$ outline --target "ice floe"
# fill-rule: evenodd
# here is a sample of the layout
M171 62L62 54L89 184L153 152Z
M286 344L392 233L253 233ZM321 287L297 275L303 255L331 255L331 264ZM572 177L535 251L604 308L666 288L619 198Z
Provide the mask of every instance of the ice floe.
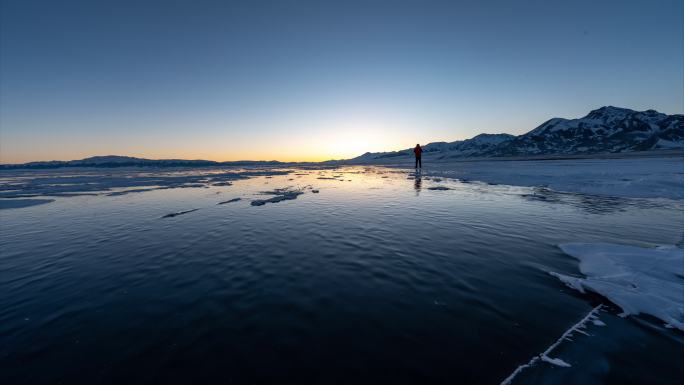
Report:
M569 287L581 292L590 291L601 295L620 307L624 316L642 313L651 315L663 321L669 326L684 330L684 250L675 246L663 246L655 248L649 248L603 243L569 243L558 246L567 254L579 260L579 271L586 276L582 278L553 272L549 272Z

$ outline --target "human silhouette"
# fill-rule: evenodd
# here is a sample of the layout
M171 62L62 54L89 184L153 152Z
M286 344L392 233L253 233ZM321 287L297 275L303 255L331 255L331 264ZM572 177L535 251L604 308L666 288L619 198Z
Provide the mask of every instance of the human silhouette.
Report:
M422 162L421 158L422 154L422 149L420 145L418 144L417 143L414 149L413 149L415 156L415 168L417 169L420 167L422 170Z

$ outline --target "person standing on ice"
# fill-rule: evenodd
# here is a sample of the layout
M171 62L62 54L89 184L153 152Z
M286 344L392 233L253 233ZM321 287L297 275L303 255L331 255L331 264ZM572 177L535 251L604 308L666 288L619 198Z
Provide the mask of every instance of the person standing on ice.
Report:
M413 151L415 155L415 168L417 169L420 167L422 170L422 162L421 158L422 154L422 149L420 145L418 144L416 144L415 149L414 147Z

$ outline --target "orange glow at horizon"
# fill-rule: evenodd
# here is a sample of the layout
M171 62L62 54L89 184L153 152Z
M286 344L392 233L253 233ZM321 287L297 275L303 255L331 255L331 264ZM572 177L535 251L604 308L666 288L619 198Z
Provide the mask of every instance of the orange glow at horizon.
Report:
M253 160L292 162L314 162L352 158L368 152L392 151L412 147L417 140L413 138L405 138L397 133L389 136L385 130L377 130L363 126L359 128L349 127L340 127L328 132L317 132L307 135L281 136L256 144L252 144L241 138L232 138L230 134L218 138L204 137L188 139L182 138L167 138L159 141L151 148L148 141L137 142L116 140L110 141L103 139L95 143L86 144L71 140L62 139L41 141L27 148L21 145L9 147L0 145L0 162L5 164L55 160L60 161L76 160L94 156L115 155L151 159L201 159L221 162L226 161ZM40 152L36 154L36 148L42 148Z

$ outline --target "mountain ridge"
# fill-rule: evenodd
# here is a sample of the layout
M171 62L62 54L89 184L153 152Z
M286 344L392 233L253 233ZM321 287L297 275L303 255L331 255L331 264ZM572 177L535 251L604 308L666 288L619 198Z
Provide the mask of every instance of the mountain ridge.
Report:
M453 159L525 157L549 155L587 155L601 153L613 153L634 152L665 149L684 149L684 114L667 115L651 109L640 111L611 106L605 106L589 112L585 117L573 119L552 118L522 135L481 133L469 139L450 142L430 142L423 147L425 157L444 161ZM19 164L0 164L0 169L29 168L34 169L70 167L194 167L217 166L282 165L307 162L252 161L247 160L222 162L198 159L193 160L175 159L151 159L113 155L106 155L68 161L44 161ZM375 163L396 160L407 160L413 156L412 148L395 151L368 153L350 159L321 162L342 164Z
M639 111L611 106L605 106L591 111L585 117L574 119L552 118L526 133L517 136L508 134L480 134L470 139L452 142L434 142L423 146L425 156L439 160L477 158L522 157L549 155L586 155L600 153L615 153L684 148L684 115L680 114L669 115L653 110ZM411 148L404 150L374 153L367 153L347 161L351 163L382 161L386 159L413 156ZM493 140L482 140L489 137Z
M37 169L46 169L68 167L100 167L104 168L121 167L197 167L220 166L240 166L263 165L277 165L285 163L273 160L269 161L252 161L248 160L220 162L216 161L198 159L194 160L174 159L151 159L114 155L106 155L104 156L94 156L78 160L62 161L45 161L31 162L20 164L0 164L0 169L16 169L20 168Z

